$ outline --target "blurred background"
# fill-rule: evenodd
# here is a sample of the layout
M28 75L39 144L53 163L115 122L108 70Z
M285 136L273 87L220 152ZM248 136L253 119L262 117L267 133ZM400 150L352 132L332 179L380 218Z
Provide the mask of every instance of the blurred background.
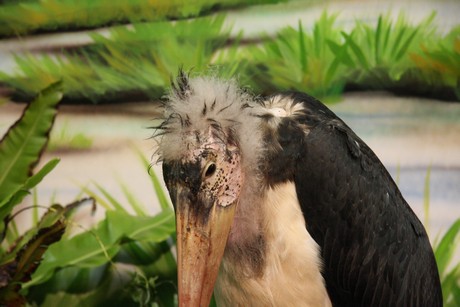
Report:
M39 268L15 278L23 286L15 290L0 269L0 291L29 304L44 306L74 305L97 306L112 305L175 306L175 265L172 253L174 226L167 197L162 194L161 165L156 163L152 127L158 123L153 119L162 113L160 101L180 67L194 76L204 74L237 79L242 86L256 95L266 95L285 90L304 91L320 99L342 118L376 153L396 181L403 195L428 230L432 243L439 248L437 259L441 266L446 306L460 306L459 264L460 192L460 6L459 0L383 1L351 0L320 1L316 0L199 0L195 1L49 0L6 1L0 1L0 135L4 135L40 91L60 80L62 99L45 149L37 151L37 171L55 158L61 160L13 209L19 214L9 224L2 245L4 254L18 246L13 254L2 258L2 265L18 259L19 250L17 238L29 229L40 230L40 218L54 202L65 205L90 195L97 200L97 209L84 205L74 211L67 231L56 245L54 255L49 248ZM160 235L143 233L141 228L153 216L160 226L147 230ZM123 228L115 236L112 227Z

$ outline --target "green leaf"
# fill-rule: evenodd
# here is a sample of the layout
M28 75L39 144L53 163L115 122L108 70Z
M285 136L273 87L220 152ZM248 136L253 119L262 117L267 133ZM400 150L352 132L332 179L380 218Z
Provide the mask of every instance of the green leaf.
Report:
M326 42L328 46L331 50L336 58L336 60L338 60L343 64L349 67L353 67L356 65L354 61L350 56L348 53L346 46L342 46L331 40L327 40Z
M41 182L45 176L51 172L57 165L60 161L60 159L58 158L53 158L53 159L47 162L36 174L31 177L29 177L24 185L24 189L29 190L33 188Z
M134 148L135 152L137 153L143 164L146 169L149 169L149 173L152 185L162 210L170 210L173 208L172 207L169 201L169 197L166 194L157 175L150 166L151 166L149 162L141 152L136 148Z
M32 273L36 270L42 259L42 256L50 245L61 239L66 227L65 219L63 213L67 210L59 206L53 206L46 213L38 226L24 236L22 241L27 239L27 243L18 242L15 247L5 258L11 258L11 261L5 262L2 258L2 264L0 267L1 277L9 276L5 282L7 283L0 286L0 305L14 306L24 299L19 292L23 283L29 281Z
M459 306L460 300L460 263L454 269L442 279L441 283L443 294L444 306Z
M93 268L68 267L58 270L54 275L52 279L43 284L28 289L28 299L29 303L35 302L39 306L64 306L68 307L73 306L77 307L80 306L137 306L132 304L131 300L128 300L130 293L126 291L132 277L127 274L123 267L119 269L116 265L105 265Z
M307 73L308 66L307 65L307 51L305 45L305 38L304 36L302 24L300 20L299 21L298 26L299 32L298 30L299 48L299 61L301 65L301 68L302 72Z
M129 239L142 241L145 240L153 242L161 242L169 238L175 231L175 217L173 211L169 211L162 212L153 217L146 217L132 216L114 211L106 213L110 227L116 227L116 233L114 228L113 231L121 237L129 238Z
M126 212L126 210L121 203L116 200L107 190L97 183L94 183L100 193L102 193L104 196L109 202L113 207L114 209L118 211L122 211Z
M418 28L415 28L409 36L403 43L396 54L395 58L397 62L398 61L407 53L407 51L411 44L414 38L418 32Z
M34 167L37 163L43 150L47 143L49 132L53 124L57 111L57 106L62 96L61 89L61 83L57 83L52 85L40 93L36 99L25 109L22 116L8 131L0 142L0 168L2 171L0 174L0 203L4 206L14 194L21 188L31 175Z
M0 264L2 265L13 259L18 251L23 248L24 245L31 243L26 243L32 241L32 238L37 235L38 232L46 228L50 228L60 221L64 223L74 209L88 203L88 200L92 200L93 210L95 210L95 204L93 199L89 198L84 198L74 202L63 207L57 204L50 207L47 211L35 225L34 227L28 230L20 237L16 237L14 244L13 243L7 254L0 258ZM7 227L9 223L13 223L15 218L21 212L19 211L14 214L4 221ZM30 207L21 209L21 211L30 209ZM8 227L8 231L10 231L12 227Z
M350 47L358 61L365 70L369 69L369 64L363 52L359 46L355 43L351 33L350 35L342 31L341 33L342 35L345 39L348 46L350 46Z
M437 262L439 273L442 278L446 273L446 269L451 261L458 244L460 237L460 218L454 222L441 239L440 243L435 247L435 255Z
M101 221L93 231L88 231L78 235L70 239L63 240L51 246L47 251L41 264L33 276L32 281L25 286L26 287L44 282L51 277L53 273L57 268L69 266L73 265L81 267L92 267L101 265L111 261L112 257L118 253L120 249L120 242L124 239L157 242L161 242L169 238L175 231L174 213L171 211L165 211L153 217L142 217L129 215L124 212L112 211L107 211L105 220Z
M381 54L380 50L381 46L380 44L382 27L382 15L380 15L378 19L377 27L375 33L375 63L379 66L381 57L380 59Z
M143 206L134 195L128 188L127 186L120 181L119 184L121 188L123 193L128 201L129 204L136 214L140 216L145 216L147 215Z
M14 206L20 203L25 196L29 195L29 190L35 187L39 183L40 183L45 176L54 169L57 164L59 163L60 159L55 158L50 161L44 166L34 175L28 178L24 184L18 187L16 192L11 196L9 200L0 202L0 220L2 220L10 213Z

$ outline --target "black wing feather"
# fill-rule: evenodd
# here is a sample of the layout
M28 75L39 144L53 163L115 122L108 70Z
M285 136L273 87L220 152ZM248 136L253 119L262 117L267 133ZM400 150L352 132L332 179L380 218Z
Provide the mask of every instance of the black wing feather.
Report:
M266 161L267 184L272 185L287 180L294 180L298 196L309 233L320 246L324 263L323 274L333 306L442 306L442 297L439 277L432 249L423 226L406 202L388 172L370 148L344 123L331 111L320 102L305 94L288 93L295 103L303 103L306 108L305 114L284 118L279 126L277 137L282 150L273 151ZM305 126L309 127L308 135L303 130Z

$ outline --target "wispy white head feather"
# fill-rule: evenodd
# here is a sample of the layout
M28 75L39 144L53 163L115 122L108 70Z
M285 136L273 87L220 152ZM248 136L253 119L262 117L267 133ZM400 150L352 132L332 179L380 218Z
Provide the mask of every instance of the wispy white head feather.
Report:
M222 80L212 77L199 77L190 79L182 71L166 98L163 124L159 127L158 135L160 139L158 152L162 160L180 160L185 158L186 152L199 147L201 142L211 131L219 137L238 147L244 160L241 162L246 166L256 167L258 155L262 146L262 137L259 127L259 122L256 115L260 113L262 106L248 93L240 89L234 80Z

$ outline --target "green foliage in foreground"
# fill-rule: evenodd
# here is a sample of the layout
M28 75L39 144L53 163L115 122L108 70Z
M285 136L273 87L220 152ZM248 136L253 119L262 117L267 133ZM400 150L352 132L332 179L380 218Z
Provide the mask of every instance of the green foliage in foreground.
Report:
M35 1L19 1L0 5L0 36L14 36L21 35L36 31L55 31L61 29L82 29L98 27L110 24L132 22L159 21L169 19L179 19L195 17L208 12L215 8L229 8L237 6L244 6L262 3L273 3L280 2L280 0L228 0L224 1L212 0L196 0L192 1L174 0L159 0L155 1L143 0L132 0L128 1L118 0L69 0L65 1L59 0Z
M460 217L452 224L438 243L434 245L434 251L440 275L443 294L444 306L447 307L454 307L460 305L460 263L452 263L456 252L458 253L460 242Z
M0 142L0 167L2 171L0 177L0 231L0 305L24 304L24 297L19 294L22 282L28 281L40 262L42 255L49 245L60 239L65 229L65 218L68 213L76 204L66 208L57 205L49 209L35 227L21 236L18 236L14 219L18 213L12 214L13 209L22 202L23 198L55 167L59 160L55 159L50 161L33 175L33 170L47 142L48 136L57 112L57 106L63 94L59 89L60 84L56 84L42 91L35 100L24 111L20 119L11 126Z
M159 180L152 174L152 183L162 203L163 212L153 217L149 217L128 190L123 187L126 196L137 215L129 214L122 205L113 210L108 209L105 219L94 228L72 237L65 230L77 225L69 220L72 212L88 200L76 201L64 207L57 204L50 206L42 217L38 218L36 207L21 208L12 213L15 208L22 203L23 198L57 165L59 159L53 159L33 175L32 171L46 145L62 93L57 84L43 91L25 110L23 115L8 131L0 142L0 165L3 171L0 180L0 211L2 222L0 232L0 305L15 306L27 303L52 304L63 302L67 304L99 306L112 302L123 303L127 306L150 305L156 302L161 306L170 306L174 304L176 289L176 263L171 251L175 229L173 213L159 185ZM34 226L22 234L18 233L16 219L28 212L32 213ZM146 167L149 163L144 159Z
M460 263L453 263L454 258L459 251L460 241L460 218L458 218L448 229L441 239L437 240L433 243L433 248L436 260L441 281L441 285L443 294L444 307L454 307L460 305ZM429 223L430 193L431 165L427 170L424 187L424 225L428 233L430 229Z
M21 117L8 131L0 142L0 168L2 171L0 175L0 220L2 220L10 214L14 206L21 202L23 198L27 195L29 190L39 183L44 176L53 168L56 163L52 161L34 175L32 175L33 169L37 163L42 152L47 144L48 136L57 113L57 105L62 97L62 92L56 89L61 85L57 84L47 89L40 94L35 101L28 106Z
M106 216L94 229L90 229L72 237L66 237L49 248L40 266L32 277L31 281L23 286L28 291L27 300L43 306L58 304L65 301L67 306L110 306L114 304L126 306L175 306L177 301L176 262L171 250L175 239L175 230L174 213L155 173L151 172L150 179L159 201L162 212L152 217L148 216L143 206L122 182L119 186L124 193L126 200L117 200L100 185L95 183L96 190L86 187L82 190L96 200L106 211ZM145 157L139 154L146 169L149 164ZM129 214L128 209L135 212L135 215Z

